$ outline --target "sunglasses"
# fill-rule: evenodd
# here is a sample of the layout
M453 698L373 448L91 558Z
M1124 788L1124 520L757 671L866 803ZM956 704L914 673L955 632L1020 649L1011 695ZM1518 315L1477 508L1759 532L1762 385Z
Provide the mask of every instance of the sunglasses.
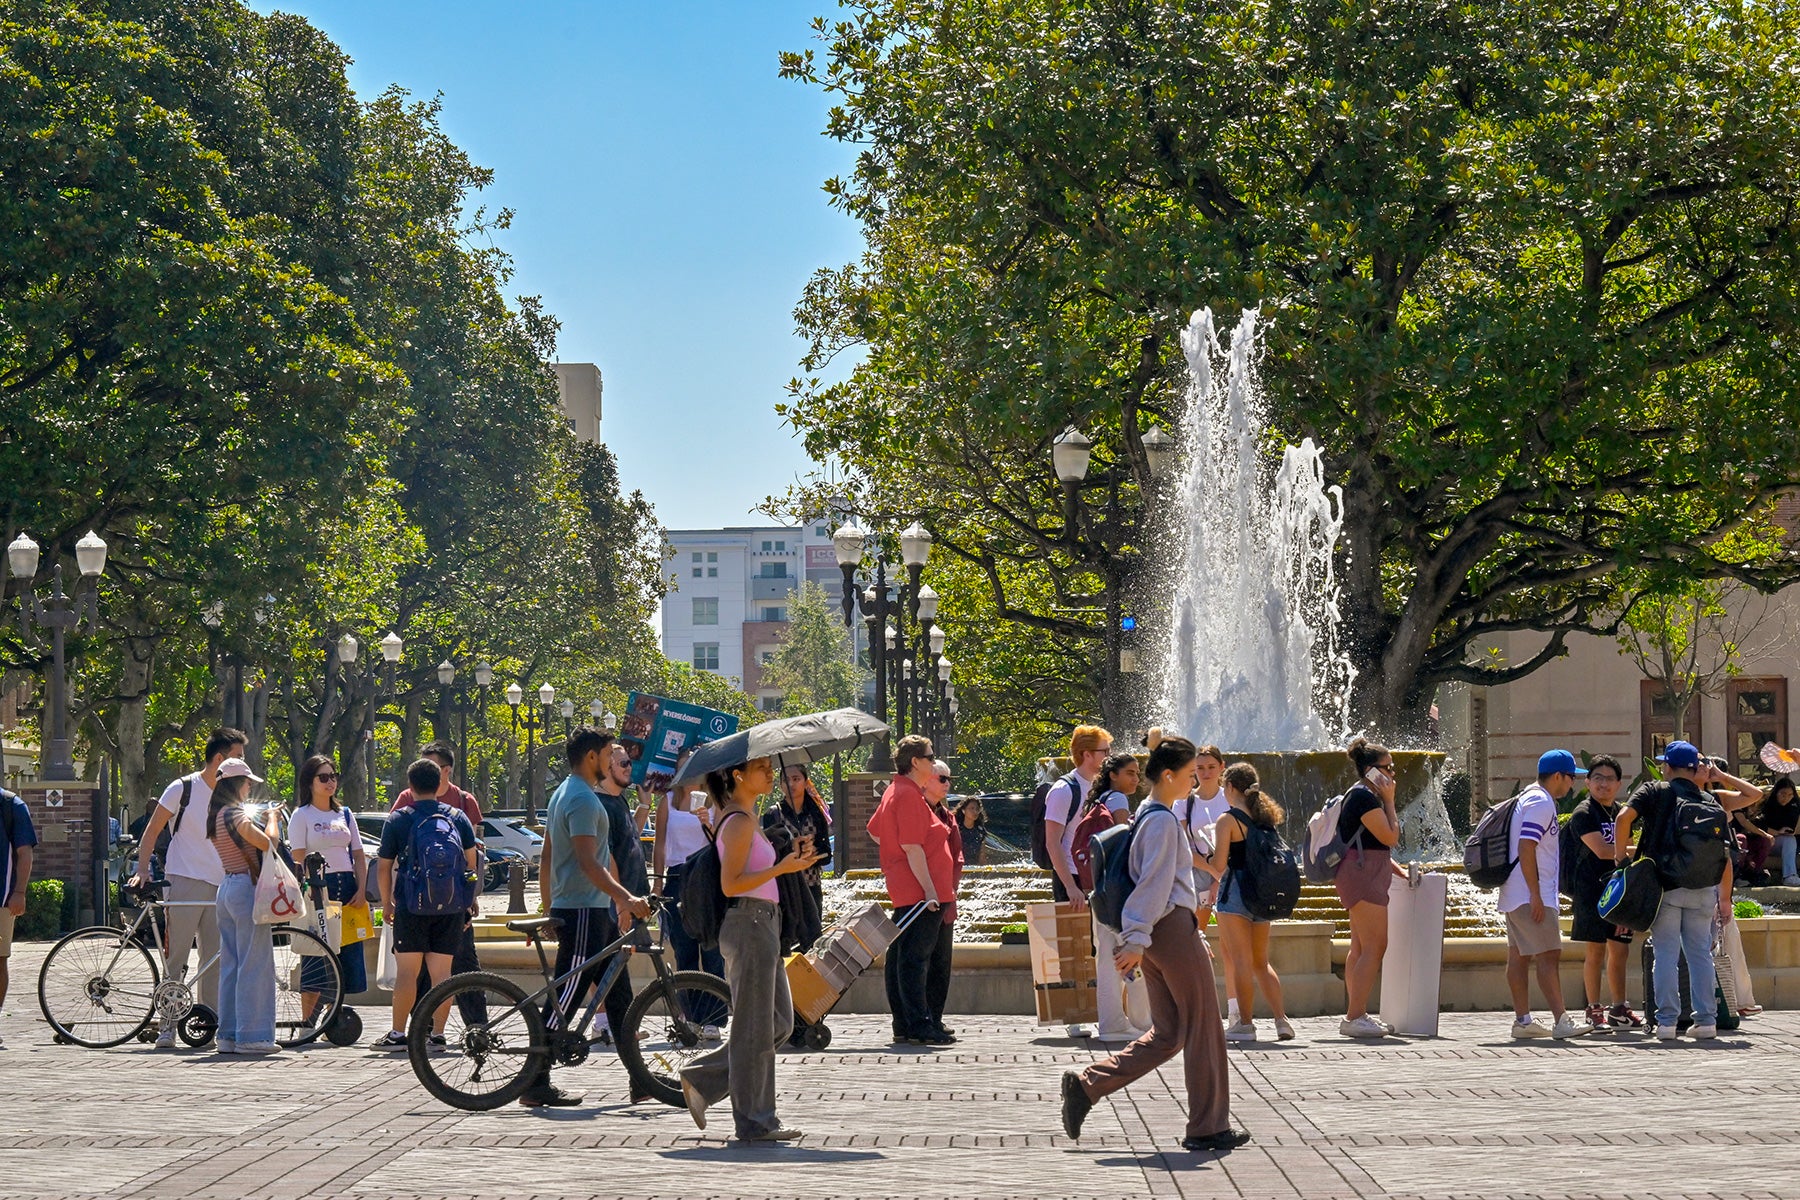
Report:
M940 775L937 777L939 782L947 785L952 783L952 776Z
M336 773L322 773L315 775L315 781L329 783L338 781L339 777Z

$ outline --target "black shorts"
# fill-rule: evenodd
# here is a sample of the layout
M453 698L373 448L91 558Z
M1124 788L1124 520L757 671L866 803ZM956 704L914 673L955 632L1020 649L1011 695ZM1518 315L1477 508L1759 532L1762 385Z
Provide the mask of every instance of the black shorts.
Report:
M1571 897L1572 923L1570 941L1589 943L1602 943L1612 941L1628 944L1633 940L1631 931L1601 919L1598 914L1599 893L1591 895L1578 895Z
M461 944L468 919L464 914L422 915L396 910L394 925L394 953L399 954L439 954L453 957Z

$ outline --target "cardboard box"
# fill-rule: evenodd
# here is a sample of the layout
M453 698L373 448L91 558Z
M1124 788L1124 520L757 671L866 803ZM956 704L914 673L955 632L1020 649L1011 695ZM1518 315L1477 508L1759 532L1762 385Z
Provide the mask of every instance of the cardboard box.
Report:
M841 993L849 987L869 964L860 962L841 947L833 946L818 954L811 956L813 962L820 975Z
M815 966L804 955L796 954L786 959L786 968L794 1010L804 1020L810 1024L816 1024L824 1019L839 998L841 991L831 987Z
M845 931L857 941L867 952L871 963L884 952L898 936L898 930L886 910L877 904L870 904L840 920L834 927Z
M1037 985L1034 989L1037 1005L1037 1022L1041 1025L1066 1025L1098 1022L1097 985L1090 980L1083 983L1057 983Z
M814 957L829 951L850 962L854 962L859 969L873 965L875 955L851 930L834 928L825 932L820 938L813 952Z

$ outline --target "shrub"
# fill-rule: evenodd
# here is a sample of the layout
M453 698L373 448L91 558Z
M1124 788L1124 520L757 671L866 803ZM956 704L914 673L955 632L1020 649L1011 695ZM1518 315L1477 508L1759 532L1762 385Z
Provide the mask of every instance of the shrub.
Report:
M33 880L27 887L27 903L25 913L17 919L14 936L22 940L42 940L56 937L63 928L62 915L65 902L65 883L59 879Z
M1750 919L1763 917L1765 913L1764 907L1757 901L1750 899L1742 899L1734 902L1733 909L1734 916L1739 919Z

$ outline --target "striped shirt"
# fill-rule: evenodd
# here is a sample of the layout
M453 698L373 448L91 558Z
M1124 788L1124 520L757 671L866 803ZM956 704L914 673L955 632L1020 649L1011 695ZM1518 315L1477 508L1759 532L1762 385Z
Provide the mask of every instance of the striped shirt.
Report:
M249 874L252 869L250 862L229 831L237 827L237 822L245 819L244 809L238 805L229 805L219 811L215 832L210 840L218 853L220 861L226 874Z
M1522 791L1514 811L1508 851L1515 860L1519 858L1521 841L1535 842L1539 897L1551 913L1557 912L1560 837L1556 804L1541 785L1534 783ZM1531 898L1521 862L1501 887L1498 897L1499 912L1506 913L1529 905Z

